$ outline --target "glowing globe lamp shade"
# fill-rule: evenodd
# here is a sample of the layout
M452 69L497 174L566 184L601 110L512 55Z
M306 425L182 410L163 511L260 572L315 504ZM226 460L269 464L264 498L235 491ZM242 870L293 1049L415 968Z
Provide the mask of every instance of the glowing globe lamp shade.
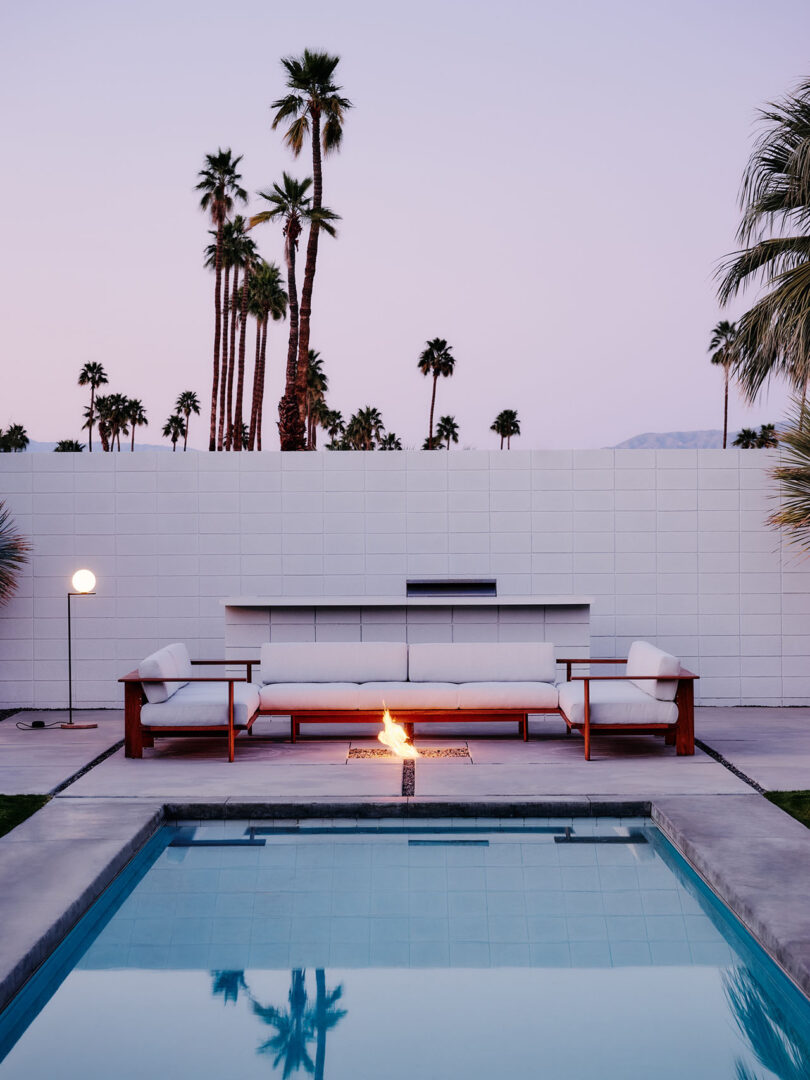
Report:
M96 582L96 578L92 571L85 569L79 569L74 574L72 578L72 587L78 593L86 594L92 592L95 588Z

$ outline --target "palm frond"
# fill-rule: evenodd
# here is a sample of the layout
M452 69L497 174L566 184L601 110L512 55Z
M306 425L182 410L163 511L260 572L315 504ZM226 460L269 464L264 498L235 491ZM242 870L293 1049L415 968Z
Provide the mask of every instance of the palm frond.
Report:
M9 510L4 502L0 501L0 605L6 603L17 589L20 571L29 561L29 556L33 546L16 531Z

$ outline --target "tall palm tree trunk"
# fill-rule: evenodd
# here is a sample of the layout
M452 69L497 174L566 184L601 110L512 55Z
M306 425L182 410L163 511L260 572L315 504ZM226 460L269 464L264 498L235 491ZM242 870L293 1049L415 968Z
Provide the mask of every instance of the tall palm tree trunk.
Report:
M280 449L285 450L299 449L303 434L296 398L296 374L299 332L299 309L297 291L296 276L295 237L288 231L285 244L285 259L287 267L289 330L288 351L285 378L285 391L279 403L279 423Z
M241 451L243 447L242 439L243 415L243 404L246 337L248 306L248 294L250 263L246 260L243 276L240 332L236 397L233 420L233 436L231 448L235 451Z
M256 330L253 385L248 440L248 450L253 451L255 446L259 380L260 376L261 343L262 331L262 319L256 318Z
M429 444L428 449L433 450L433 427L435 402L438 374L434 374L431 401L429 423Z
M259 382L259 387L257 409L256 434L256 447L257 451L262 451L262 431L263 403L265 379L267 334L269 321L269 315L265 315L262 331L261 362L261 374Z
M311 306L317 258L319 234L319 221L310 221L304 274L299 315L298 356L296 376L296 398L302 425L305 425L307 404L307 384L310 330ZM322 209L322 171L320 125L320 112L316 108L311 110L312 122L311 134L313 157L313 191L312 210ZM297 448L304 448L304 428L301 432L301 442Z
M232 293L231 298L231 325L229 357L226 415L227 420L226 425L225 448L230 451L233 447L233 384L236 353L236 329L237 325L236 308L238 293L238 286L239 268L235 267Z
M88 426L89 433L88 452L92 453L92 435L94 419L94 409L95 387L91 384L91 400L90 405L89 428Z
M217 399L220 369L221 304L221 263L223 231L223 221L218 221L217 230L215 264L215 321L214 344L213 371L209 444L209 451L214 451L216 447L216 439Z
M183 451L186 452L187 450L188 432L190 420L191 411L185 411L184 414L185 419L184 434L184 442Z
M729 369L727 365L724 368L725 377L724 400L724 415L723 438L723 449L727 448L728 413L729 383Z
M326 1051L326 1010L327 1004L325 970L317 967L316 972L316 1004L315 1011L316 1043L316 1052L313 1076L314 1080L324 1080L325 1059Z
M225 268L224 299L222 318L222 353L220 386L219 397L219 410L217 434L217 451L223 451L226 411L226 398L228 374L230 366L228 351L228 319L229 297L229 282L230 268L227 264Z
M131 440L131 452L134 452L135 438L135 428L136 424L132 423Z

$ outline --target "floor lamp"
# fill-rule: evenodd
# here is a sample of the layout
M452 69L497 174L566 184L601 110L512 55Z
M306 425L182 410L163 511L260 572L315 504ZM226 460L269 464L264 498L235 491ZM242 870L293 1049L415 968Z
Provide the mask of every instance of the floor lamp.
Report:
M92 571L85 569L75 571L71 581L73 591L69 591L67 595L68 613L68 672L69 694L69 721L60 725L63 730L78 730L95 728L99 725L94 722L87 722L73 723L72 668L72 641L71 618L71 597L79 595L94 595L96 578Z

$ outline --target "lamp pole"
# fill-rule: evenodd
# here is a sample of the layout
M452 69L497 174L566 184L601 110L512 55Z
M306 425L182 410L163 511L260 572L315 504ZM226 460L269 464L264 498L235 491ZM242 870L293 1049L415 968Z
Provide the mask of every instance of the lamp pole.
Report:
M60 725L62 729L69 730L90 729L99 726L94 722L88 722L74 723L73 716L72 671L72 636L71 613L71 597L81 595L95 595L94 589L96 582L95 576L89 570L79 570L73 575L72 582L75 591L68 591L67 596L68 663L69 713L68 722Z

